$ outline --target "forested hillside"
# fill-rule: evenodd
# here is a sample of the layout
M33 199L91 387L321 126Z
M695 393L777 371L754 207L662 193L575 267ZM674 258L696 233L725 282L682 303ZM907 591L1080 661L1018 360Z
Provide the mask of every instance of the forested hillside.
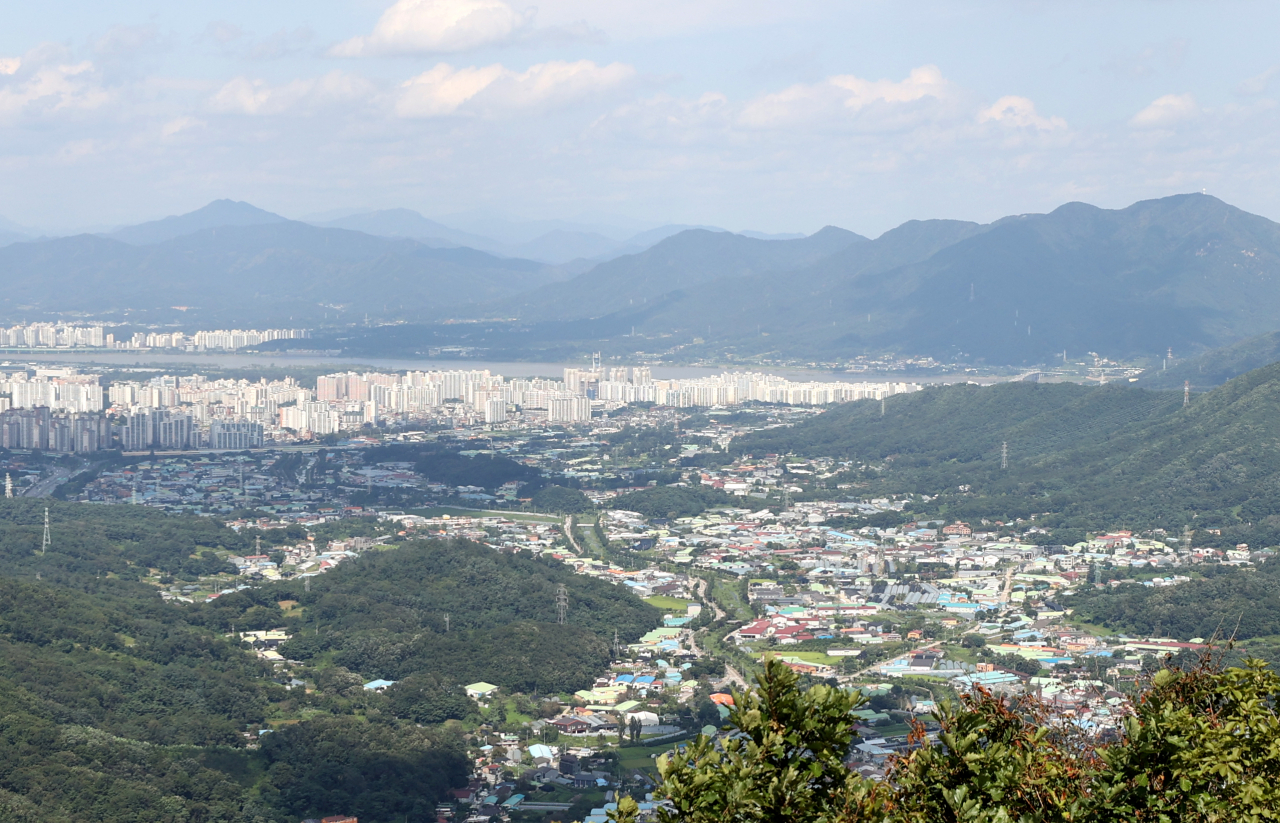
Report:
M371 553L312 582L310 593L296 583L284 587L305 608L296 628L299 634L284 649L295 659L314 660L325 654L336 664L368 676L396 680L415 674L428 673L456 685L482 680L520 691L569 692L586 687L608 662L615 629L621 642L630 642L659 623L660 611L608 583L575 575L559 562L496 553L479 545L462 542L427 541L408 544L391 552ZM569 604L566 624L557 625L556 594L559 585L566 586ZM221 611L248 599L241 594L215 606Z
M1194 396L1184 409L1181 392L1156 392L1120 385L1097 388L1015 382L987 388L957 384L889 398L882 417L879 402L863 401L839 407L789 429L771 430L735 440L732 448L742 453L775 452L831 456L850 463L841 479L860 483L866 490L937 495L937 500L916 505L920 512L967 518L1007 519L1042 514L1047 524L1085 528L1145 527L1222 529L1222 535L1197 535L1198 543L1275 545L1280 540L1280 364L1244 374L1214 391ZM1002 444L1008 444L1008 469L1001 469Z
M1067 601L1078 616L1087 621L1139 636L1164 636L1187 640L1193 638L1246 639L1280 635L1280 560L1271 559L1254 568L1224 567L1206 567L1198 572L1204 576L1175 586L1159 587L1130 584L1096 590L1087 586Z
M40 553L45 501L0 500L0 802L9 819L21 821L180 821L276 823L343 812L372 820L427 819L446 790L465 782L466 759L461 737L442 723L476 712L459 685L482 679L515 689L548 692L585 686L607 660L615 628L624 642L657 624L658 611L610 585L574 575L560 564L504 555L473 544L418 543L379 552L313 581L311 593L291 582L247 590L203 604L165 603L147 580L149 570L190 580L225 566L217 552L246 552L253 540L205 518L167 516L143 507L49 503L53 545ZM286 689L278 673L228 636L235 629L288 627L301 633L289 650L315 665L297 670L313 688ZM556 625L555 591L562 584L569 593L568 624ZM380 675L401 681L384 695L367 692L361 684ZM245 733L274 727L255 750ZM287 617L280 601L302 601Z

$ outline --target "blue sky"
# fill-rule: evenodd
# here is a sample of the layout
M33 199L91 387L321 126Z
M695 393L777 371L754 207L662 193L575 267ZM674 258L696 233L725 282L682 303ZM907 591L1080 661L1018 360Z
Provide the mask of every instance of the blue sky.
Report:
M912 218L947 217L987 221L1007 214L1049 210L1072 199L1118 208L1136 200L1201 189L1250 211L1280 219L1279 4L1257 2L761 2L741 0L506 2L502 0L155 2L12 4L0 29L0 214L20 224L56 230L127 223L187 211L218 197L238 198L292 217L344 208L408 206L432 217L479 209L519 217L703 223L739 230L812 231L829 223L872 235Z

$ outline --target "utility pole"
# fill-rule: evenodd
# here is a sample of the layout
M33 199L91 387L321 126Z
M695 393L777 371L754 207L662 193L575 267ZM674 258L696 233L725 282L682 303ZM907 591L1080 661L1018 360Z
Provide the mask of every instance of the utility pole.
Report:
M49 514L49 510L46 506L44 513L44 524L41 551L41 555L44 556L48 547L51 545L51 540Z
M1002 443L1001 458L1001 470L1007 470L1008 466L1008 452L1007 441Z
M568 599L567 588L563 583L557 587L556 604L558 616L558 623L563 626L566 622L568 605Z

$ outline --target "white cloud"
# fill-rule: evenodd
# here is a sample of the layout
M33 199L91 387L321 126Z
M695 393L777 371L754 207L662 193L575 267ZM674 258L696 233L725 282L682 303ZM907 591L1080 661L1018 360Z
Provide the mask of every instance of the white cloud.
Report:
M297 80L274 87L263 80L239 76L225 83L209 100L208 105L214 112L257 115L268 115L300 110L308 111L338 104L346 104L374 98L378 91L369 80L335 70L318 78Z
M193 128L206 125L204 121L188 116L181 116L168 122L162 127L161 132L162 137L168 138Z
M1130 124L1140 128L1156 128L1170 125L1193 117L1200 111L1192 94L1177 95L1169 94L1158 98L1131 118Z
M756 127L789 127L820 119L851 120L868 108L898 108L923 101L944 102L956 96L957 91L936 66L928 65L914 69L903 81L868 80L851 75L836 75L814 84L796 84L780 92L763 95L749 102L742 110L740 118L745 125Z
M21 58L8 58L0 62L0 115L15 115L21 113L30 116L37 116L70 111L99 109L110 100L111 95L102 85L97 68L89 61L72 62L69 54L62 46L46 45L32 50Z
M329 52L334 57L356 57L374 55L456 53L507 42L528 28L532 23L535 11L531 9L520 11L502 0L399 0L384 12L370 35L356 37L337 44Z
M1066 121L1059 117L1043 117L1037 113L1034 103L1028 98L1017 96L1006 96L997 100L995 104L979 112L978 119L979 123L994 122L1019 128L1028 128L1040 131L1048 131L1066 128Z
M555 61L534 65L524 72L517 72L496 64L485 67L454 68L444 62L406 82L395 109L402 117L415 118L441 116L457 113L465 107L480 111L501 111L556 107L612 90L630 81L636 73L632 66L619 63L600 66L591 61L583 60L575 62Z
M1267 90L1272 80L1280 71L1280 66L1272 66L1262 72L1241 82L1237 88L1238 93L1251 96L1261 94Z

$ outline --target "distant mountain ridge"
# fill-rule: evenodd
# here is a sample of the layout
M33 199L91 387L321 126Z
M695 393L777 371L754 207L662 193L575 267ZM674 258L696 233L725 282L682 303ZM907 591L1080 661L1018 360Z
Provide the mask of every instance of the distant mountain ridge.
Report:
M793 357L839 358L886 350L950 360L1030 364L1048 362L1062 353L1100 352L1110 356L1157 355L1170 346L1185 353L1223 345L1280 325L1280 225L1206 195L1189 194L1142 202L1121 210L1105 210L1081 203L1066 204L1050 213L1013 216L985 225L955 221L911 221L871 241L852 243L809 257L789 259L779 251L795 241L751 241L767 244L750 249L695 233L684 233L643 253L606 262L573 279L493 304L491 316L511 314L528 321L610 319L620 331L685 341L689 356L729 351L741 356L781 352Z
M575 264L575 269L587 270L591 264L642 251L668 237L688 229L711 227L674 225L662 226L625 237L611 236L560 221L535 221L522 227L505 224L502 238L491 237L456 228L428 218L411 209L397 208L361 212L313 224L324 227L351 229L378 236L412 238L433 246L452 245L465 246L504 256L529 258L553 265Z
M872 240L833 226L797 239L764 239L712 229L664 226L622 239L595 233L588 225L545 220L522 224L472 221L502 230L505 241L471 235L403 208L353 214L318 226L292 221L245 203L218 200L195 212L118 230L108 237L36 239L0 247L0 308L10 314L194 306L222 317L351 319L351 312L404 325L388 336L402 344L415 338L414 324L439 324L416 335L428 348L460 344L479 351L497 340L507 357L575 356L582 351L679 351L681 357L846 359L866 352L929 355L948 361L1033 365L1094 351L1109 357L1158 357L1171 347L1183 358L1280 328L1280 225L1199 193L1145 201L1114 211L1071 202L1047 214L1015 215L987 224L948 220L910 221ZM361 346L376 351L378 332L361 331ZM453 320L486 321L487 332L469 323L449 324ZM351 336L335 335L329 346L344 346Z
M275 224L287 222L287 218L261 209L244 202L224 199L214 201L201 208L189 213L118 229L108 235L113 239L136 245L145 245L159 243L195 233L202 230L225 227Z
M381 316L434 311L534 288L553 276L543 264L526 260L501 258L469 248L432 248L414 240L380 238L354 231L318 228L291 220L209 228L168 240L138 246L91 234L0 247L0 312L15 314L21 309L97 313L160 310L179 305L192 308L196 315L229 323L314 323L323 318L361 320L366 313Z

